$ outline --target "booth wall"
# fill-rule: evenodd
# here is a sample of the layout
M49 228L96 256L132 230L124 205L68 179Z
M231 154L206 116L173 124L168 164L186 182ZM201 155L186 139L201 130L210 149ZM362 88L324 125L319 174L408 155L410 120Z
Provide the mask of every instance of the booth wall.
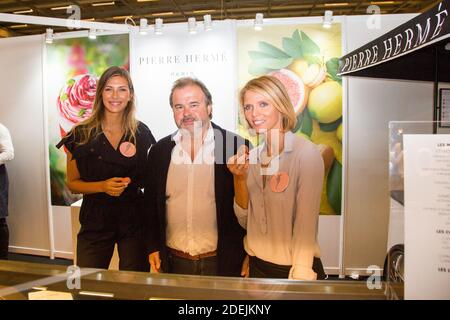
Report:
M49 235L45 153L47 149L45 148L43 94L43 40L42 35L1 39L0 44L0 69L2 73L0 80L1 95L0 104L0 121L7 126L11 134L15 151L15 159L7 164L10 183L10 200L8 221L10 232L10 251L48 256L50 252Z
M346 172L344 189L343 266L345 274L364 273L369 265L383 266L387 245L389 204L388 183L388 122L395 120L432 120L432 84L424 83L355 78L349 78L347 89ZM46 164L45 123L43 100L43 36L33 36L4 39L0 40L0 67L4 76L0 80L0 121L10 129L16 151L16 158L7 165L10 176L10 211L11 251L46 255L50 255L46 174L48 168ZM413 17L413 15L391 15L382 17L380 29L369 30L366 26L367 16L347 16L344 35L348 52L354 49ZM53 208L55 249L56 256L71 257L70 213L66 208ZM339 239L334 237L320 244L331 249L323 253L335 261L339 252ZM328 227L321 224L319 229L325 234L335 226ZM330 266L336 264L325 261Z
M390 121L431 121L433 116L433 87L432 83L351 77L348 80L348 123L346 135L348 145L346 203L344 219L344 248L343 263L346 274L365 274L368 267L374 265L382 268L387 250L389 211L389 130L388 125ZM367 17L363 16L348 17L347 32L347 51L350 52L377 37L416 16L409 15L397 15L381 16L381 29L368 29L366 25Z

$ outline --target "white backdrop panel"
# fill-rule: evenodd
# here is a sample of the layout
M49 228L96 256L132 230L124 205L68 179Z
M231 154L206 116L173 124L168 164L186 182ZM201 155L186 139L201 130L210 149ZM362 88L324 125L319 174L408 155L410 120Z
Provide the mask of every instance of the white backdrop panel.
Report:
M214 22L213 30L207 32L198 26L198 34L189 35L185 24L174 24L163 27L164 34L160 36L152 35L143 36L139 35L130 36L130 69L135 87L137 100L138 118L149 126L157 140L162 138L176 130L169 102L170 91L174 80L184 76L189 76L197 78L204 82L212 94L213 104L213 121L228 130L235 131L236 87L236 29L234 21Z
M33 36L9 38L0 40L0 69L2 73L0 80L0 121L8 127L11 133L15 150L15 159L7 164L10 181L10 215L8 219L10 232L10 251L43 255L48 255L50 247L48 233L48 210L45 166L44 119L42 90L43 86L43 36Z

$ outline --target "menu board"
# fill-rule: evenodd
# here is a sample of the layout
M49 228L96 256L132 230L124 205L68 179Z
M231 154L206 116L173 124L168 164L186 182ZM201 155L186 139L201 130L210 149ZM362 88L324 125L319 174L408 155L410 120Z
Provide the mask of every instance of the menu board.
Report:
M404 134L404 179L405 201L405 267L404 271L405 287L405 299L450 299L450 134Z

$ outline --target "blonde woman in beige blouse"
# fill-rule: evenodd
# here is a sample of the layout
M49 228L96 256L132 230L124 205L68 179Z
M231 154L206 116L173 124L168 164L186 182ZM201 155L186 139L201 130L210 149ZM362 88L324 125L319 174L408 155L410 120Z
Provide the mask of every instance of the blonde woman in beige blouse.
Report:
M317 227L324 172L324 164L320 153L315 144L291 132L296 124L296 115L283 84L277 79L271 76L262 76L248 82L240 92L240 105L246 121L255 134L264 136L264 143L250 152L244 148L229 160L228 166L234 177L235 191L235 212L240 224L247 229L247 235L244 242L245 248L249 256L249 263L243 266L242 275L253 277L298 279L303 280L326 279L320 259L320 251L317 241Z

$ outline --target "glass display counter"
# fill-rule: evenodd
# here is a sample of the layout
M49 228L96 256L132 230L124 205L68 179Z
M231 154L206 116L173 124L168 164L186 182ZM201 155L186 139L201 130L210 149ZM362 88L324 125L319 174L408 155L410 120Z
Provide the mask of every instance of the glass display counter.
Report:
M394 121L389 123L389 160L390 212L387 256L384 269L387 288L387 294L390 298L421 299L450 299L450 171L450 122L414 121ZM437 133L433 128L438 128Z
M272 279L255 279L159 274L97 269L76 269L69 267L14 261L0 261L0 299L30 299L35 292L44 291L51 293L60 293L77 300L86 299L118 299L133 300L166 299L209 300L269 300L336 299L368 299L382 300L386 299L384 282L379 288L370 289L365 281L331 281L327 280L314 282Z

